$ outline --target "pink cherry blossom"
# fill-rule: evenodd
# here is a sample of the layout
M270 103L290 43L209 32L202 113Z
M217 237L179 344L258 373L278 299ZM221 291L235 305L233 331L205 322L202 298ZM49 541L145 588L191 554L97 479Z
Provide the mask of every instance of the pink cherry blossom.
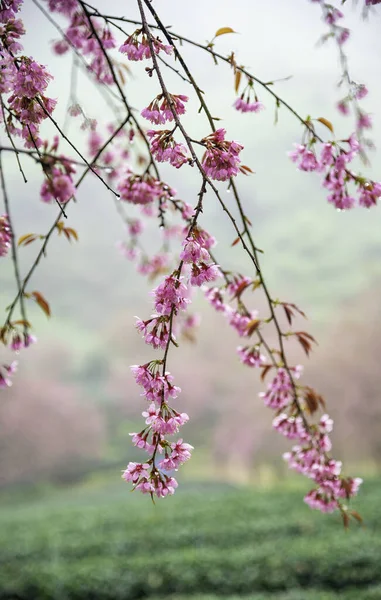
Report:
M368 91L367 87L363 84L358 84L356 87L354 95L355 95L355 98L359 100L362 99L367 96L369 92Z
M164 279L164 281L152 292L155 297L155 310L161 315L170 315L172 311L176 314L180 310L185 310L190 301L188 297L188 291L181 279L177 278L172 274Z
M173 495L175 491L178 486L178 482L172 477L166 477L164 480L160 479L153 480L154 492L157 495L155 496L164 498L168 495Z
M289 416L285 413L281 413L274 418L273 422L273 426L275 430L283 435L289 439L294 440L308 440L310 436L306 429L305 424L301 416Z
M149 477L148 468L149 470L149 463L138 463L130 462L126 469L123 473L122 477L125 481L135 483L142 477L147 478Z
M146 205L160 199L172 198L176 195L176 191L172 188L147 173L143 175L138 175L128 171L118 184L117 189L121 196L121 200L129 202L133 204Z
M372 121L370 115L361 111L359 111L357 115L357 125L358 129L361 129L372 128Z
M283 368L279 368L275 377L271 383L269 384L266 392L262 392L258 395L263 399L266 406L275 410L280 410L291 404L294 397L294 390L291 379L287 371Z
M155 445L148 443L147 438L148 440L148 433L147 433L143 435L144 431L139 433L131 433L128 435L132 436L132 444L140 449L143 449L152 454L155 448Z
M143 477L139 480L139 482L135 487L135 489L145 494L150 493L148 494L153 494L155 490L154 486L152 482L147 480L147 478Z
M16 361L11 362L13 363L7 364L0 364L0 388L3 388L12 386L12 382L11 377L16 371L17 370L18 362Z
M226 131L223 129L220 129L201 140L206 146L206 150L202 159L202 165L207 176L214 180L225 181L238 174L240 161L239 154L244 147L236 141L228 142L225 138Z
M332 432L333 426L333 420L326 414L325 414L320 418L319 423L319 428L320 432L324 433L328 433Z
M237 310L232 310L226 313L228 320L229 324L235 329L239 336L244 337L249 336L249 326L251 321L257 318L258 314L258 311L253 311L249 314L242 314Z
M192 267L190 281L191 285L200 287L205 283L215 281L221 274L220 270L218 265L212 264L207 264L202 262L199 264L193 264Z
M205 289L205 296L209 302L217 312L222 312L228 314L230 314L232 311L231 307L227 305L224 301L224 291L217 287L209 288Z
M12 232L7 214L0 215L0 257L5 257L8 253L9 249L11 248L12 236Z
M119 51L127 56L128 59L132 61L139 61L151 58L151 52L147 37L139 31L135 31L132 35L128 37L124 43L120 46ZM158 54L162 51L169 55L173 53L173 46L163 44L159 38L154 38L152 41L155 53Z
M304 500L311 508L319 510L324 513L331 513L335 511L338 507L338 501L331 496L326 494L323 488L318 488L311 491L305 496Z
M346 100L342 100L338 102L337 107L340 113L344 115L348 115L350 111L349 108L348 102Z
M244 347L240 345L237 349L238 355L242 363L250 367L259 367L266 363L266 357L260 353L259 348L254 346L252 347L248 346Z
M165 316L157 316L153 315L150 319L143 321L138 318L136 323L136 327L143 335L146 343L153 346L154 349L160 348L165 349L168 343L169 337L169 319Z
M18 352L23 348L27 348L31 345L37 342L37 338L33 335L29 333L22 333L24 334L15 333L12 337L11 345L10 346L13 351Z
M240 97L235 100L234 107L235 107L237 111L239 111L243 113L252 112L257 113L264 109L264 105L260 102L257 100L250 102L250 100L244 100L244 97Z
M159 131L149 130L147 134L151 141L150 147L152 155L155 157L158 162L168 162L176 168L179 168L188 162L189 162L189 158L187 148L181 143L177 143L172 136L172 132L168 130L157 130Z
M149 106L141 111L141 115L148 120L157 125L164 124L168 121L173 121L174 119L173 110L178 116L185 114L185 107L184 102L188 102L188 97L183 95L175 95L169 94L170 104L165 96L164 98L162 93L149 104Z
M187 263L192 263L207 262L210 258L208 251L193 237L183 240L183 250L180 255L180 259Z

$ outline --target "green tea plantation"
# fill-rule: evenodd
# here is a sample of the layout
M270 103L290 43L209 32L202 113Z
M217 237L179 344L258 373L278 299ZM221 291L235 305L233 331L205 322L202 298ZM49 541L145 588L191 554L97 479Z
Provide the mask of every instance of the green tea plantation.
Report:
M152 504L149 497L130 493L128 486L116 484L89 484L70 489L55 490L31 497L19 493L0 497L0 599L15 600L160 600L272 599L283 600L381 600L381 486L378 480L366 481L355 506L364 517L364 526L353 521L349 530L344 530L339 516L317 514L302 502L303 491L279 486L270 490L226 487L215 484L184 484L174 497Z

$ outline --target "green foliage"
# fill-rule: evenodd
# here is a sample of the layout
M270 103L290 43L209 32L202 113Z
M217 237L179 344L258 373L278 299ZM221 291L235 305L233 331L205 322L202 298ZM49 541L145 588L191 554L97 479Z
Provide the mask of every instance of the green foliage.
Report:
M174 498L152 505L149 499L130 494L123 484L116 489L75 490L25 504L7 501L2 507L0 525L0 598L72 600L137 600L141 598L183 600L194 598L201 600L244 597L258 600L270 598L281 600L332 600L336 598L374 600L381 597L381 543L379 519L381 492L376 483L365 485L361 501L361 511L365 518L366 528L354 526L345 532L338 517L315 514L301 503L301 491L276 490L272 491L223 489L205 485L197 489L183 489Z

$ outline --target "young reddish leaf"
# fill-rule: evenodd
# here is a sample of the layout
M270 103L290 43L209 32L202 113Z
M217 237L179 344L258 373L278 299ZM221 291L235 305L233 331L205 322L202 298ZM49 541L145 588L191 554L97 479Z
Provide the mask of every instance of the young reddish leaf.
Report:
M251 285L251 282L242 281L238 287L232 299L239 298L245 289Z
M233 242L231 245L232 247L239 243L240 239L238 236Z
M7 341L8 327L5 327L5 326L0 329L0 341L4 344L6 345Z
M307 332L301 331L295 332L296 335L299 335L304 337L308 339L317 344L317 342L313 336Z
M363 523L363 520L361 516L357 511L353 510L351 510L350 513L351 516L356 519L359 523Z
M237 33L230 27L222 27L217 30L214 37L215 38L225 34L232 33Z
M344 489L345 490L347 499L349 499L351 496L351 481L348 479L343 478L341 482Z
M36 291L32 291L31 295L35 300L40 307L47 316L50 317L51 315L50 307L48 303L41 293Z
M247 330L248 336L250 336L257 330L259 326L261 321L258 319L253 319L248 323L246 328Z
M341 513L342 515L344 528L347 529L349 528L349 517L347 512L346 511L342 511Z
M70 235L69 231L65 228L61 231L63 231L63 233L68 240L69 241L71 241Z
M241 165L239 168L240 172L244 174L244 175L255 174L255 173L251 168L246 165Z
M326 404L324 398L320 395L318 395L318 399L323 410L327 409L326 408Z
M35 241L37 239L37 235L36 237L34 237L24 242L23 245L24 247Z
M66 230L70 235L71 236L77 241L78 241L78 235L76 230L75 229L68 227L70 228L66 228Z
M119 65L116 65L115 68L119 79L123 86L124 85L126 84L126 80L123 72Z
M305 387L305 392L304 399L306 403L309 413L312 414L318 410L319 404L319 397L317 393L313 389L308 386Z
M292 318L294 315L293 311L292 310L288 304L284 303L283 306L284 312L285 310L286 317L290 326L292 325Z
M18 325L20 325L26 327L31 328L31 325L29 321L25 320L15 320L17 321L13 321L12 324L13 326Z
M24 245L25 246L32 242L36 240L38 236L36 234L30 233L28 234L26 234L20 237L18 241L18 246Z
M302 335L297 333L295 334L297 337L298 341L302 347L308 357L311 349L311 343Z
M271 365L266 365L262 366L261 380L264 381L265 378L267 374L271 369L274 366L270 364Z
M59 234L65 229L65 225L63 221L59 221L56 226L56 227L58 230Z
M332 133L334 133L334 129L332 123L328 120L322 117L318 118L317 121L321 123L327 127Z

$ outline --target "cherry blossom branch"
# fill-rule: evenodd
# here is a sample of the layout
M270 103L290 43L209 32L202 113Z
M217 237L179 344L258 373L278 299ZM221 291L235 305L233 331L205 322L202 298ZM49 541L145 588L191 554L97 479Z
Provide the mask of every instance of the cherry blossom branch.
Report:
M148 150L148 166L139 155L138 164L147 166L141 175L122 167L128 151L123 147L118 161L113 147L105 156L105 163L112 166L106 172L108 190L116 180L121 200L142 206L143 213L153 216L152 204L157 202L160 225L167 226L166 211L173 204L187 224L183 230L182 249L177 268L154 289L156 315L145 321L138 319L137 329L142 332L147 343L164 351L163 358L132 369L135 377L151 404L143 414L147 427L133 436L133 443L152 454L147 463L130 463L122 476L142 492L163 497L174 492L177 481L165 474L189 459L192 447L179 440L171 444L165 436L176 432L189 418L169 406L168 400L177 396L179 390L166 370L171 342L177 346L175 335L182 326L179 312L188 308L190 289L214 281L222 274L226 285L205 290L206 299L225 316L241 338L248 341L254 334L259 342L236 350L243 364L262 370L262 380L273 367L276 374L263 396L265 405L277 412L272 426L288 438L298 443L287 456L288 465L311 478L318 486L305 497L311 507L330 512L339 508L346 524L348 509L342 501L356 494L361 480L341 476L341 464L329 457L332 422L326 414L315 424L309 424L308 416L324 405L320 396L309 387L296 384L301 368L288 365L284 338L294 337L308 355L314 339L306 332L292 330L292 320L298 314L304 315L296 305L273 299L260 267L259 254L234 178L240 171L246 175L252 171L240 162L241 143L225 140L226 130L216 128L205 98L175 41L190 43L211 54L216 64L222 60L234 70L236 93L243 75L247 80L245 89L235 103L236 110L257 112L260 108L253 83L261 85L274 97L277 109L283 105L304 125L302 143L291 156L301 170L324 172L324 184L330 191L329 201L347 209L351 204L347 187L353 184L360 189L360 205L371 206L381 194L381 186L352 173L347 166L358 151L358 141L352 136L346 140L325 143L316 133L311 117L304 119L271 89L273 82L260 81L237 63L233 52L225 58L214 51L214 39L203 46L174 33L164 26L149 0L137 0L140 15L139 28L130 35L119 50L134 62L151 58L153 67L146 68L147 75L157 77L161 91L140 114L155 125L173 122L173 129L144 131L129 105L122 84L125 77L107 51L117 45L109 24L122 31L121 27L82 0L68 4L57 0L49 0L49 8L70 18L70 23L62 41L57 43L57 52L65 52L70 46L82 56L90 56L90 66L81 58L100 85L112 85L126 111L125 123L130 122L129 140L138 131ZM52 116L56 101L43 96L51 76L43 66L26 57L14 58L22 48L17 40L24 33L21 21L0 31L1 42L5 45L5 93L9 93L9 133L23 136L27 147L33 145L36 149L29 155L50 173L41 190L42 199L48 202L58 194L64 205L73 197L74 188L71 176L75 168L68 158L55 156L60 138L70 141ZM254 268L255 279L224 271L217 264L210 250L216 240L198 225L205 193L211 189L221 209L226 213L237 235L234 245L239 242ZM192 139L179 117L186 111L187 96L170 94L163 75L165 68L172 69L181 80L190 84L208 121L211 132L200 140ZM160 179L156 162L169 162L173 167L195 166L201 177L201 187L195 209L175 198L176 192ZM12 326L11 317L16 305L28 296L26 287L55 229L63 231L59 216L45 237L32 234L32 240L45 239L34 263L19 287L17 295L10 308L2 339ZM249 310L242 295L262 287L269 310L267 319L259 319L257 311ZM80 157L86 166L82 178L92 169L100 177L96 162L104 148L99 148L101 136L95 131L90 137L90 153L95 156L91 163ZM39 126L44 119L51 119L59 133L51 147L38 138ZM239 214L237 220L219 193L216 181L228 182ZM138 220L129 221L130 249L134 250L141 227ZM153 35L144 11L150 12L169 45ZM18 0L9 7L0 9L0 21L8 22L19 9ZM0 249L10 243L7 219L0 221ZM278 308L283 308L291 329L286 331L280 321ZM265 337L269 328L277 337L276 348L272 348ZM31 292L47 313L49 308L45 300L36 292ZM173 54L180 68L163 59L163 54ZM333 133L333 126L325 119L319 118L320 123ZM165 260L156 262L156 273L162 273ZM224 301L225 294L230 294L234 307ZM176 143L174 133L180 133L184 143ZM318 158L315 148L322 143L322 155ZM260 352L261 347L266 350L270 364ZM156 465L157 452L166 454ZM22 129L15 128L12 118L18 120ZM163 238L169 239L170 225ZM192 315L185 317L188 328ZM249 102L254 93L255 102Z
M329 431L329 426L325 424L324 418L320 423L320 434L315 425L310 427L299 402L297 389L291 371L288 367L283 342L283 333L278 322L275 312L275 306L279 303L273 301L265 284L265 294L270 307L271 316L269 322L274 321L278 335L282 365L278 370L278 373L265 396L266 402L272 408L284 406L284 400L277 396L280 389L286 384L287 394L291 393L292 401L299 415L300 425L304 433L299 432L296 437L304 435L311 445L311 451L316 452L318 456L324 456L324 468L329 470L331 468L336 469L335 461L331 461L326 453L329 445L324 432ZM161 73L156 56L156 50L154 43L159 44L159 40L152 38L145 16L142 0L138 0L143 30L149 47L154 69L157 75L167 107L167 113L173 113L171 118L175 123L175 129L161 134L163 142L158 138L158 144L163 143L167 136L171 136L177 128L181 131L192 157L192 163L196 164L206 183L210 185L218 198L218 193L198 159L193 147L193 141L185 131L177 114L174 101L174 97L169 94ZM322 487L312 491L307 500L311 505L318 506L323 510L331 510L338 507L342 512L343 518L347 519L347 510L337 498L343 493L349 496L356 492L359 482L342 480L337 480L334 484L335 488L334 495L331 500L320 499ZM137 465L131 462L125 473L125 479L137 483L136 487L143 486L142 491L148 491L143 487L150 484L146 476L145 465ZM252 253L248 247L248 252L252 257L258 273L259 268L256 264L257 251L247 226L247 220L240 203L237 191L235 190L236 201L238 205L245 229L244 233L249 239L252 246ZM278 419L276 427L286 435L294 426L293 416L289 422L289 416L281 414ZM312 336L303 332L294 332L298 339L308 354L310 347L310 340L313 340ZM293 449L295 456L291 453L290 457L297 465L304 460L304 454L308 449L308 445L306 450L302 448L302 455L298 454L299 450ZM317 397L311 389L306 387L306 398L310 394L309 400L315 402ZM215 142L222 137L218 131L209 136ZM145 109L146 117L150 119L153 110L153 102L151 107ZM127 39L126 50L134 53L138 51L138 46L133 46L130 51ZM286 313L290 321L290 306L288 306ZM161 132L151 132L153 138ZM245 242L240 234L241 243L245 246ZM138 434L134 434L137 442L139 442ZM147 419L147 423L151 422L151 415ZM202 141L207 145L207 137ZM345 486L350 486L349 492ZM333 477L338 474L332 472ZM143 2L147 6L147 0ZM255 328L258 326L256 321ZM246 326L251 327L250 323Z
M212 188L216 195L223 209L228 215L234 226L243 246L249 255L255 267L257 275L259 276L269 307L272 319L276 328L279 344L282 362L290 379L292 385L294 397L294 401L299 413L302 417L306 426L309 427L302 409L299 402L296 386L290 369L287 362L283 341L283 334L274 310L272 299L259 266L258 261L257 251L250 232L247 225L247 219L242 207L238 194L236 186L232 178L230 180L230 184L233 190L236 202L241 216L245 234L247 235L251 247L251 251L247 246L234 218L221 198L218 191L210 180L205 174L204 170L195 153L192 143L172 105L171 99L163 79L154 50L150 32L146 20L142 4L142 0L138 0L138 3L141 15L143 29L145 30L150 46L153 64L159 80L161 88L173 113L173 119L183 135L186 141L194 161L205 180ZM191 77L192 84L198 96L202 98L197 85L189 71L179 52L177 50L176 55L186 72L188 77ZM202 104L214 132L215 130L213 120L204 100L202 99ZM156 14L153 9L148 0L144 0L145 4L154 15L156 20ZM159 28L163 27L160 22Z
M248 238L251 249L247 251L254 264L264 292L277 333L281 356L282 361L289 377L292 385L294 396L294 401L299 413L303 418L305 425L309 427L303 411L299 403L296 385L287 361L283 341L284 336L274 310L273 302L259 265L257 249L252 238L250 230L248 228L247 219L242 206L234 180L231 177L230 184L241 216L243 229ZM175 55L184 69L198 97L211 126L213 133L215 128L213 119L200 90L181 55L149 1L144 0L145 4L155 19L159 28L165 36L168 41L174 48ZM198 161L188 137L179 120L176 111L172 110L175 122L183 134L193 157L200 171L203 172L201 165ZM152 60L159 79L160 84L169 104L171 105L169 95L162 77L158 66L155 52L151 47ZM149 32L140 0L138 0L142 21L142 25L149 37ZM231 214L227 209L221 198L219 198L221 204L232 220ZM212 187L213 191L219 196L213 185L208 181Z
M161 88L173 115L173 119L176 125L181 132L192 156L193 161L196 165L202 176L211 188L216 196L224 212L226 212L233 225L238 236L245 250L249 255L255 265L256 261L245 241L239 229L235 219L231 212L224 203L218 190L211 180L206 174L198 158L190 138L184 128L173 106L173 103L167 89L161 73L153 46L151 35L145 16L141 0L138 0L139 8L141 12L143 29L145 30L151 50L152 58L155 71L156 71Z

